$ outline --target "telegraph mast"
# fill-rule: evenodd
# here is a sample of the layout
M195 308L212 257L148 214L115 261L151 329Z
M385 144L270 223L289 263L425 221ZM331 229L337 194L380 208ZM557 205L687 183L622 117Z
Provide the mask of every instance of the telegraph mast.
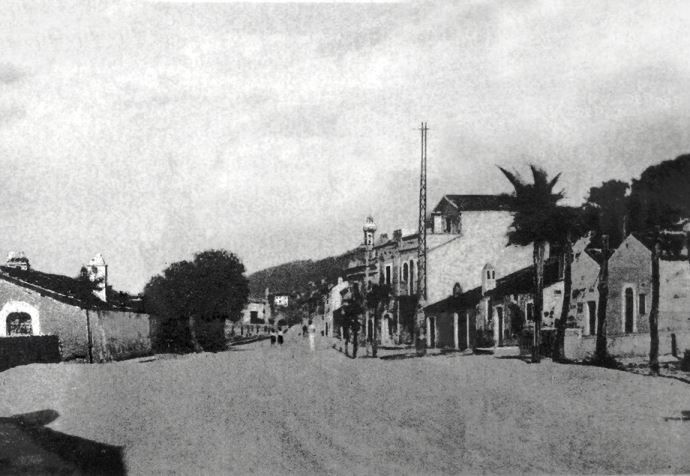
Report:
M426 176L427 168L427 134L428 128L426 122L423 122L420 129L421 133L421 159L420 182L419 196L418 235L418 293L420 301L426 304L427 294L426 255L427 248L426 243L426 220L427 198L427 180Z

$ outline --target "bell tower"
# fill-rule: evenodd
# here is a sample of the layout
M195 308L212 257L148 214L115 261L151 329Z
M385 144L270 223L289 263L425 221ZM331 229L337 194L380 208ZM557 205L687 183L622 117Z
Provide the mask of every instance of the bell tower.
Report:
M107 291L108 267L102 255L99 253L89 261L87 268L88 274L90 281L96 283L96 288L92 293L105 303L107 300Z
M372 216L368 216L363 226L364 240L363 242L368 251L370 250L374 243L375 233L377 228Z

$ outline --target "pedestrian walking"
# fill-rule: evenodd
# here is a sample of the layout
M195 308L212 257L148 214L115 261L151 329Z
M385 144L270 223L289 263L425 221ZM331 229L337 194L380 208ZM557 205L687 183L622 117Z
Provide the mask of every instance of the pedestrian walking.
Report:
M315 351L315 346L316 328L312 322L313 321L309 320L308 331L308 332L310 351L313 352Z
M308 329L307 325L303 325L302 330L302 336L305 337L306 337L308 333Z
M282 328L279 328L277 335L277 340L279 345L282 345L284 339L283 334L284 336Z
M277 336L275 329L276 328L271 328L270 334L270 338L271 346L274 346L276 342Z

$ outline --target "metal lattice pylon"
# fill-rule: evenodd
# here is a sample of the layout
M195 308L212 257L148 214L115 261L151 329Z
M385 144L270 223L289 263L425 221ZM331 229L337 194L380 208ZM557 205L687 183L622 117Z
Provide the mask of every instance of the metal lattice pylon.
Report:
M426 240L426 220L427 198L427 181L426 177L427 161L427 134L428 128L426 122L422 122L420 130L421 132L421 165L420 176L418 230L418 293L420 302L426 303L427 295L427 264L426 257L427 245Z

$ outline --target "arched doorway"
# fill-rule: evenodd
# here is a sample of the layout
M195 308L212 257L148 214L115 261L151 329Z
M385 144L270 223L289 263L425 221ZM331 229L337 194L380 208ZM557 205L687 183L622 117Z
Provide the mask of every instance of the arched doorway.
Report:
M634 330L634 293L632 288L628 287L625 289L624 302L624 317L625 321L624 326L624 333L632 333Z

